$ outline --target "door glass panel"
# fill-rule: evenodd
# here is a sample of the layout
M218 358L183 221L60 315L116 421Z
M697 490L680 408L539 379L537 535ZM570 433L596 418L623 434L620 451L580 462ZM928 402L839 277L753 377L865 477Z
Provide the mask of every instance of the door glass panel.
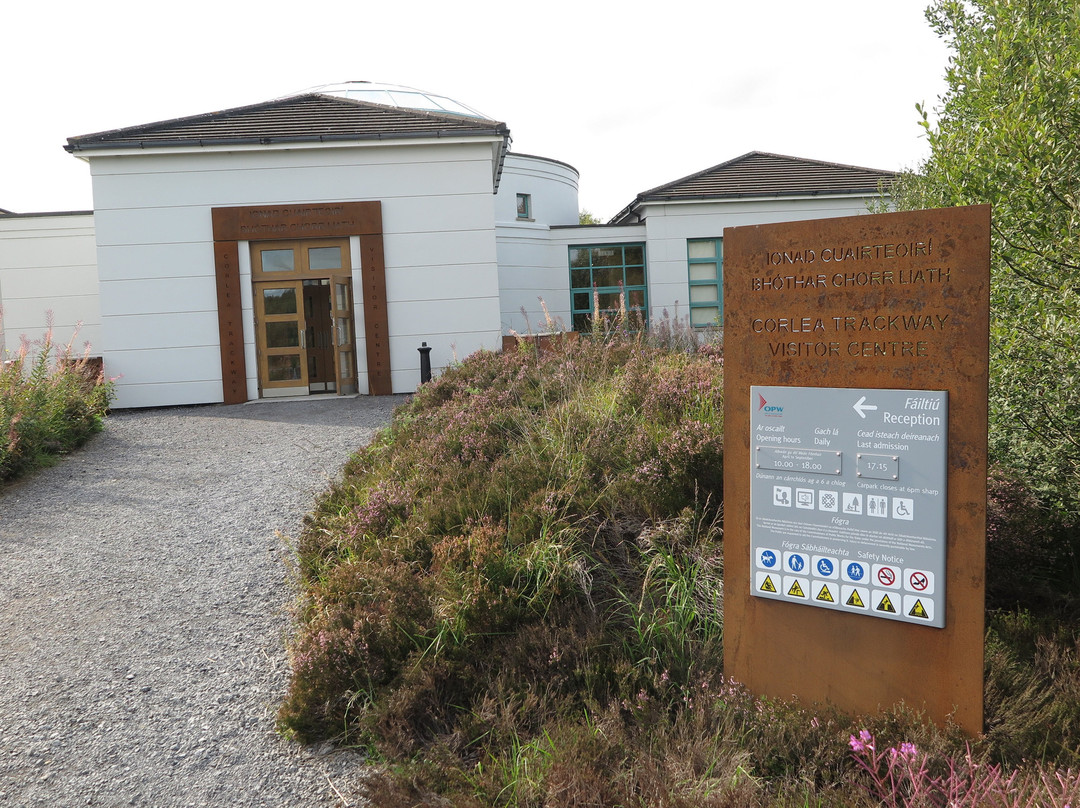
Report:
M644 264L644 251L642 246L627 246L625 249L625 264Z
M335 286L335 307L340 312L349 310L349 305L348 284L337 283Z
M336 325L337 328L336 341L337 346L346 346L352 343L352 323L350 318L345 317L337 318Z
M301 380L301 359L299 354L289 354L287 355L272 355L267 357L268 369L268 381L272 382L285 381L296 381Z
M299 330L297 321L289 322L265 322L266 348L278 348L299 347Z
M294 253L292 249L260 250L262 269L263 272L292 272L294 269Z
M296 289L292 287L286 288L263 288L264 311L266 315L294 314L298 313Z
M339 367L340 377L342 380L351 379L353 374L352 371L352 351L339 351Z
M628 286L641 286L645 285L645 271L644 267L628 267L626 270L626 282Z
M319 247L317 248L310 248L308 252L309 266L310 270L340 269L342 264L342 252L341 247Z

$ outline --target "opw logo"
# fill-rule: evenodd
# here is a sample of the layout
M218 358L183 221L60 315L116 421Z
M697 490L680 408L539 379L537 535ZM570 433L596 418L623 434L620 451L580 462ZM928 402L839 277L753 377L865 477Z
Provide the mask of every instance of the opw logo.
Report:
M760 394L758 396L759 401L758 412L763 411L767 414L772 415L780 415L783 411L783 406L769 405L766 399Z

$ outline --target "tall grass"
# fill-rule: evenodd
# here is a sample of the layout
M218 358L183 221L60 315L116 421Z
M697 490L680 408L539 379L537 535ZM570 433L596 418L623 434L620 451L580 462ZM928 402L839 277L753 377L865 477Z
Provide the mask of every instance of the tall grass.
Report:
M756 698L722 675L722 350L681 338L672 348L650 344L657 337L614 327L542 352L525 340L516 352L476 354L419 392L375 442L353 456L342 479L321 499L300 537L298 631L290 646L294 675L278 719L284 732L303 741L330 738L365 749L381 767L367 794L379 806L638 806L877 805L885 797L850 740L868 732L883 745L925 754L927 795L963 768L969 749L957 728L936 728L902 705L874 716L850 717L821 706ZM1049 623L1020 610L1003 594L1012 611L999 611L988 636L988 733L970 746L971 762L1000 767L992 788L1010 780L1005 767L1018 767L1031 795L1055 779L1056 766L1080 766L1080 626L1067 620ZM1009 487L1000 491L994 541L1013 555L1037 508ZM1002 593L1020 592L1024 583L1002 581Z
M24 337L16 351L5 353L0 359L0 482L11 479L30 470L50 463L81 445L93 434L100 430L113 393L112 383L105 379L100 365L90 361L88 349L78 356L71 347L76 334L66 344L54 345L51 322L41 342L32 343Z

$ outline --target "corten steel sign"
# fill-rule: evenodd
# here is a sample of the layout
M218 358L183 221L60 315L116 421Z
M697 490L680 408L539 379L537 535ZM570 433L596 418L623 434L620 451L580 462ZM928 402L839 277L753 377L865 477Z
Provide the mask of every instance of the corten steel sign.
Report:
M828 702L854 713L874 712L902 701L940 723L952 720L971 734L982 732L989 282L989 205L725 229L725 672L762 695Z

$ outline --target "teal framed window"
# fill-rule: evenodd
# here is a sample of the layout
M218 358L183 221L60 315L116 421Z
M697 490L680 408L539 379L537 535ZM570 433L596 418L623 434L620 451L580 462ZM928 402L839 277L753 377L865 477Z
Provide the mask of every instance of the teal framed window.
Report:
M585 332L591 330L595 294L601 316L610 317L616 315L624 304L633 321L644 327L647 322L647 293L645 243L627 243L623 244L576 245L569 246L569 256L572 320L574 331ZM620 295L625 302L620 304Z
M517 219L532 220L531 195L523 193L517 193L516 197Z
M690 324L695 327L723 324L723 242L722 238L688 240L687 245L689 285L689 308Z

